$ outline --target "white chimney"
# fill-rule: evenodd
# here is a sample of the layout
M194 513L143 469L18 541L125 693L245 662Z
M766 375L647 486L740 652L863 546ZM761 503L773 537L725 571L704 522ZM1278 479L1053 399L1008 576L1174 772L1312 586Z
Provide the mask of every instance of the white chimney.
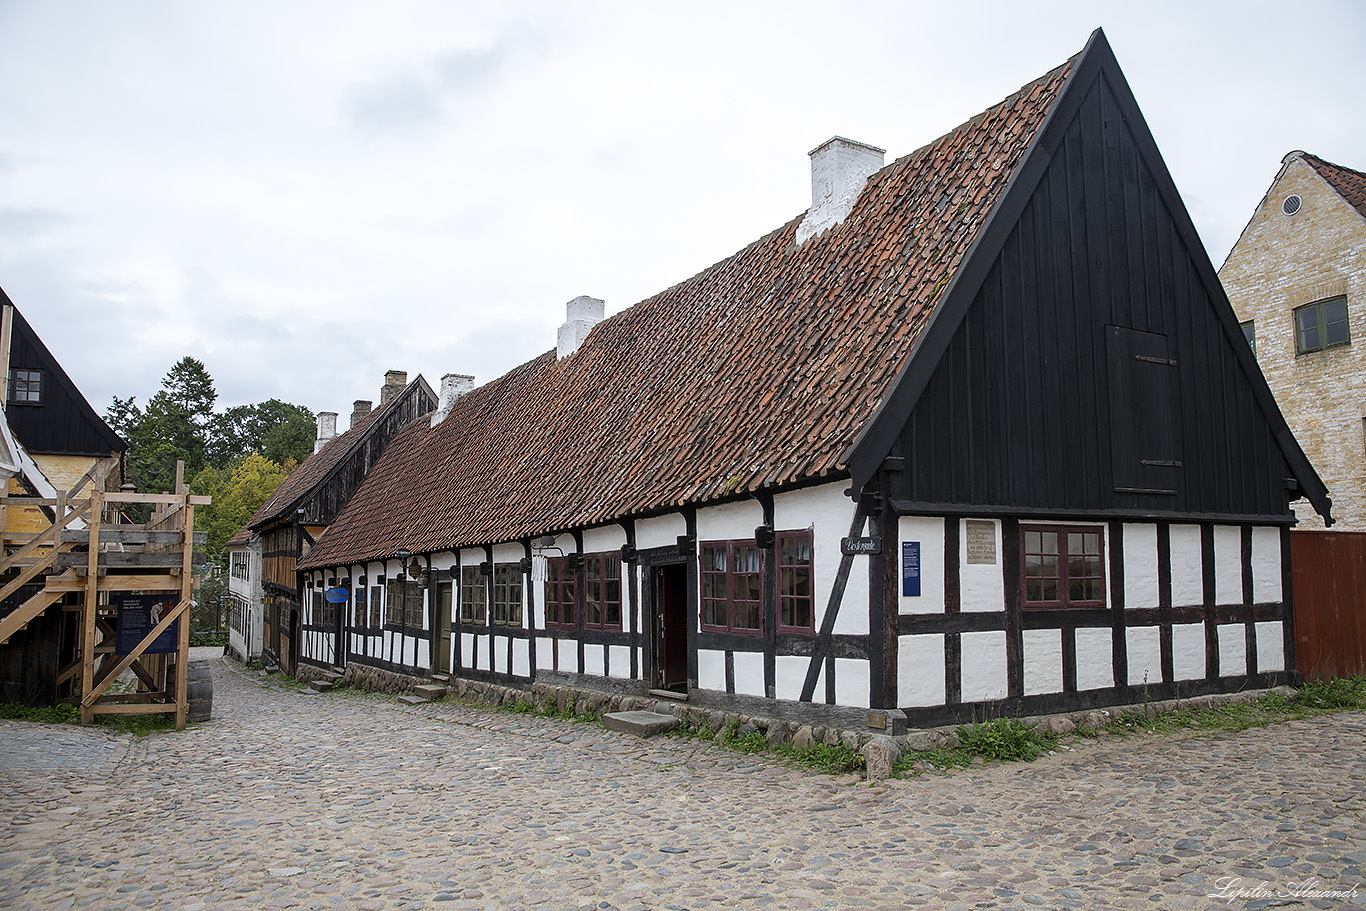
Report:
M315 444L314 453L319 452L333 439L337 436L336 427L338 414L334 412L318 412L316 417L317 425L317 438Z
M885 150L862 143L836 136L809 152L812 164L812 204L797 231L795 242L799 245L809 238L841 222L849 214L869 177L883 167Z
M447 417L452 409L456 400L474 388L474 377L469 375L447 374L441 378L438 409L431 415L430 426L435 427Z
M566 304L567 319L558 331L557 344L557 356L561 359L573 354L588 335L594 326L604 318L605 310L604 301L581 295Z

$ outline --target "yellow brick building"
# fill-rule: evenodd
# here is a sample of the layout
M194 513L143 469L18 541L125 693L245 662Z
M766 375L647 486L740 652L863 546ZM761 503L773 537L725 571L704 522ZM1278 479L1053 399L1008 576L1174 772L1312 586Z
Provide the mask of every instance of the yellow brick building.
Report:
M1298 150L1284 157L1281 168L1219 274L1285 418L1331 494L1337 529L1366 531L1366 175ZM1310 510L1299 509L1300 527L1323 528L1322 520Z

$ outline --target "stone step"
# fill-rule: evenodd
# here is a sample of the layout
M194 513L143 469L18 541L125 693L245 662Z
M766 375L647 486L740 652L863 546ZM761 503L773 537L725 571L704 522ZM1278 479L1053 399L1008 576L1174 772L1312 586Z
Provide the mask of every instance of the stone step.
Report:
M344 672L331 668L321 669L321 674L323 679L334 682L340 679L344 676Z
M333 681L328 679L314 679L309 682L308 686L312 689L319 692L324 692L333 689Z
M680 726L681 720L673 716L647 711L629 711L608 714L603 717L603 724L609 730L634 734L643 737L649 737L672 730Z
M686 703L690 700L687 693L673 690L663 689L650 689L648 694L658 699L678 703Z
M435 673L431 675L431 679L435 682L443 684L448 684L451 680L450 675L443 673Z
M405 694L398 696L398 701L410 705L417 705L426 704L431 701L423 696Z
M446 695L448 691L444 685L429 684L414 686L415 693L429 700L433 700L438 699Z

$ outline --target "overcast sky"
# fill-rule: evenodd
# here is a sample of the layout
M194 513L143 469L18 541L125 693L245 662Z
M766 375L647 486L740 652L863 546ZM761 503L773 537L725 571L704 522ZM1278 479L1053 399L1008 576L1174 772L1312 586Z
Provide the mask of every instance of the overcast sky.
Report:
M384 370L474 374L482 383L553 347L566 302L581 293L605 299L610 314L689 277L802 212L810 203L808 151L835 133L886 148L889 162L930 141L1081 50L1093 28L1103 26L1217 269L1292 148L1366 170L1366 122L1359 103L1366 76L1366 3L1316 2L1312 15L1283 3L741 3L548 3L0 2L0 283L98 411L115 395L148 399L171 364L186 353L206 362L224 406L276 398L349 416L353 399L376 399Z

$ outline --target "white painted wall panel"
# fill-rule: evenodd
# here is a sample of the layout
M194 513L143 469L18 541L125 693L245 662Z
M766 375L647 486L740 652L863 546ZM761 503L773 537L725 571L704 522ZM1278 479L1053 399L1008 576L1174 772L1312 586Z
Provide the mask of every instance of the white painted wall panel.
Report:
M1283 602L1284 598L1282 587L1281 541L1280 529L1275 527L1254 527L1253 532L1252 549L1253 599L1257 603Z
M755 498L699 509L697 513L697 535L699 543L705 541L747 540L754 538L754 529L763 523L763 512L761 504Z
M583 530L584 553L602 553L614 551L618 551L626 542L625 530L619 525L615 524L601 527Z
M415 667L428 669L431 667L430 656L430 641L426 639L415 639Z
M967 564L967 543L966 519L960 521L960 579L961 611L966 612L999 612L1005 609L1003 578L1003 545L1001 524L999 520L991 520L995 526L996 548L996 564Z
M509 669L507 657L507 638L495 636L493 640L491 651L491 666L494 671L498 673L507 673Z
M1173 675L1175 680L1203 679L1206 674L1206 651L1205 626L1202 622L1190 624L1174 624L1172 629Z
M1282 671L1285 669L1284 638L1283 624L1277 620L1272 622L1261 622L1254 624L1257 654L1257 664L1259 673Z
M582 672L586 675L604 676L604 646L599 644L586 644L583 649L583 658L584 664Z
M918 541L920 546L921 593L919 597L902 595L901 578L897 580L900 613L909 614L943 613L945 609L944 600L944 551L945 519L941 517L924 517L904 516L899 519L898 528L899 542L884 541L883 546L894 550L897 556L897 567L901 566L901 542Z
M762 653L740 652L733 652L733 658L736 693L754 696L767 696L764 682L764 657Z
M1053 629L1023 630L1024 691L1026 695L1061 692L1063 688L1061 630Z
M1200 525L1180 525L1172 524L1170 528L1172 591L1172 602L1174 606L1187 606L1203 604L1203 561Z
M636 545L638 549L644 549L676 545L678 537L686 534L686 521L680 513L670 513L659 516L641 519L636 521Z
M608 646L609 652L609 658L610 676L616 678L631 679L631 649L627 646Z
M725 655L723 651L707 649L698 649L698 686L702 689L725 692L726 688L725 665Z
M447 551L435 554L431 557L433 571L450 570L455 564L455 553Z
M512 674L519 676L530 676L530 640L520 639L513 642L513 653Z
M1160 629L1155 626L1150 627L1131 627L1126 630L1126 641L1129 684L1134 685L1157 685L1163 682L1161 662Z
M1242 624L1220 624L1218 628L1219 660L1219 676L1240 676L1247 673L1246 637L1246 627Z
M1216 604L1241 604L1243 599L1241 551L1241 530L1235 526L1223 526L1215 525L1214 532ZM1225 673L1221 665L1221 674Z
M856 659L844 659L836 658L835 663L836 702L840 705L867 708L869 703L869 666L867 661Z
M961 633L961 692L964 703L1002 699L1006 697L1008 684L1005 648L1006 640L1004 631Z
M946 700L944 636L939 634L901 636L898 640L898 691L897 706L902 707L944 705Z
M809 665L810 659L804 656L788 656L778 655L775 660L775 695L777 699L795 701L799 700ZM822 681L812 695L815 702L823 702L824 690Z
M1136 523L1124 525L1124 543L1125 608L1150 608L1159 606L1158 566L1157 555L1157 529L1155 524Z
M1101 628L1081 628L1076 630L1077 686L1079 691L1114 687L1113 636L1111 629Z
M550 637L538 637L537 641L536 660L536 665L537 669L542 669L549 670L554 668L554 661L553 644L554 640Z

